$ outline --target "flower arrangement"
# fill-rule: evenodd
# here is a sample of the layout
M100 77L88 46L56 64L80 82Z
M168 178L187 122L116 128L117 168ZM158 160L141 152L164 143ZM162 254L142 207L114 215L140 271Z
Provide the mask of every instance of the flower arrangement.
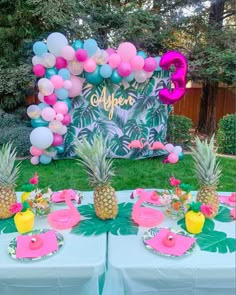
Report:
M188 204L189 204L192 197L190 192L191 188L192 187L188 184L181 183L180 179L176 179L173 174L173 176L169 179L169 181L171 188L169 189L165 189L164 192L158 192L160 199L161 203L166 206L166 214L171 217L175 219L178 219L183 218L189 207Z

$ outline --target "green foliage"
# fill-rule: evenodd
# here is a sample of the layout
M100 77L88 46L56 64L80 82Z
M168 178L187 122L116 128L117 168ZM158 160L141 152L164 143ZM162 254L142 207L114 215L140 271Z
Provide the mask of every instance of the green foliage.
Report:
M0 234L5 234L10 233L17 232L17 230L15 224L14 219L12 216L11 218L0 220Z
M219 124L218 122L218 127L216 139L217 144L219 153L228 154L236 154L236 114L231 114L233 115L227 115L220 119Z
M190 143L191 137L189 133L189 129L191 128L193 124L191 119L185 116L177 115L172 115L168 117L167 128L167 141L175 145L188 146Z

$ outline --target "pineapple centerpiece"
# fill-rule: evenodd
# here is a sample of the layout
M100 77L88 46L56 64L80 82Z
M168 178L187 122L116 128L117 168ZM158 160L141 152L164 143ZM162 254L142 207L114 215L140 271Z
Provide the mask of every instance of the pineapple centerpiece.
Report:
M16 183L19 173L19 166L20 164L15 165L16 156L16 152L15 148L12 148L12 143L8 143L3 145L0 149L0 219L5 219L10 217L13 215L10 210L11 205L15 203L16 203L15 183Z
M210 205L212 209L211 214L207 217L212 218L217 215L219 206L219 202L217 190L217 186L219 179L221 175L221 168L219 167L219 163L216 159L217 157L216 152L214 149L214 136L212 136L208 145L207 140L202 141L197 137L195 138L196 144L196 149L192 148L194 163L195 161L195 170L196 176L200 185L200 188L197 194L196 200L206 205Z
M112 167L112 159L106 159L108 154L107 143L107 137L105 141L101 135L95 138L93 144L89 143L84 137L82 142L78 141L75 144L75 150L76 154L81 158L77 160L83 165L83 166L88 175L90 185L94 188L94 204L96 215L102 220L115 218L118 212L117 200L116 196L115 189L110 185L111 179L114 175Z

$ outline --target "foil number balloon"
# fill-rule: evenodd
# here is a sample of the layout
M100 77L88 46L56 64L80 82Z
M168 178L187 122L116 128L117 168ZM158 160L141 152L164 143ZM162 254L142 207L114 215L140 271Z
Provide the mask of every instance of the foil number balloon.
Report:
M168 70L172 64L176 67L175 71L171 77L171 81L174 85L175 87L173 91L171 91L167 88L162 89L159 93L159 97L162 102L168 104L172 104L178 101L184 96L186 89L186 81L187 67L187 63L186 59L181 53L174 51L170 51L163 55L160 61L160 67L164 69L164 70Z

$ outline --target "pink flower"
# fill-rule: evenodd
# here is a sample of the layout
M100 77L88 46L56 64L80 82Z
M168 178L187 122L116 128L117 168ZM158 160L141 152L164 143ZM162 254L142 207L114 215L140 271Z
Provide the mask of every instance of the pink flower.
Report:
M178 186L181 182L181 181L177 179L173 176L168 180L170 181L170 185L173 186Z
M232 208L234 209L231 209L230 214L235 220L236 218L236 208Z
M23 205L20 203L15 203L13 204L12 204L10 208L10 212L13 214L20 212L21 212L22 208L23 210Z
M33 179L32 177L29 181L29 183L34 185L37 184L38 184L38 177L37 173L35 173Z
M213 210L212 206L210 205L202 204L200 208L200 211L207 217L211 215Z

